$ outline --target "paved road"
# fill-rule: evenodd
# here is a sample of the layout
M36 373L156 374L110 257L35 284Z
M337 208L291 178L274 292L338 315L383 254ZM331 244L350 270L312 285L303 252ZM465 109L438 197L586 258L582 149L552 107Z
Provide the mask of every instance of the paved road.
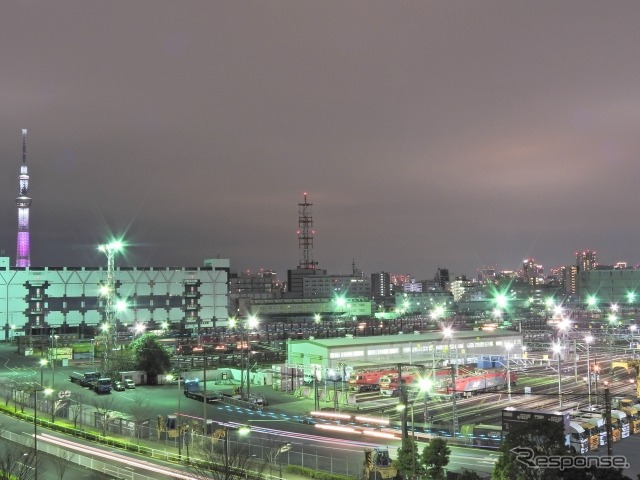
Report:
M64 469L62 474L64 479L83 480L81 479L92 480L108 480L114 477L97 471L82 467L73 463L69 463ZM38 460L39 467L37 476L39 480L60 480L61 474L57 471L62 463L50 455L40 453ZM0 463L4 463L4 459L19 458L23 453L23 447L8 441L0 438ZM27 463L24 468L31 471L34 468L32 463Z

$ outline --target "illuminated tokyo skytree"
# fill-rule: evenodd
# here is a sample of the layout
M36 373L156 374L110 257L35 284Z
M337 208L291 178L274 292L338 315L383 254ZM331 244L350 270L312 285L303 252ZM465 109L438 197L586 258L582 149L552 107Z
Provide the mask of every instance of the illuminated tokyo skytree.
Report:
M27 130L22 128L22 161L20 169L19 182L19 194L15 201L18 208L18 225L17 242L16 267L30 267L30 247L29 224L29 212L32 199L28 195L28 190L29 178L26 160L26 140Z

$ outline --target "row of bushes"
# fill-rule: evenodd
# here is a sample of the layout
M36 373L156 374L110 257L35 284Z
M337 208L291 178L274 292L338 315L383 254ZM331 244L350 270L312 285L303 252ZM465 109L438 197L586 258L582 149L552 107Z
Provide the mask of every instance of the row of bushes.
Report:
M330 472L320 471L305 467L293 465L288 465L286 468L286 472L303 476L318 480L353 480L353 477L348 476L344 475L336 474Z

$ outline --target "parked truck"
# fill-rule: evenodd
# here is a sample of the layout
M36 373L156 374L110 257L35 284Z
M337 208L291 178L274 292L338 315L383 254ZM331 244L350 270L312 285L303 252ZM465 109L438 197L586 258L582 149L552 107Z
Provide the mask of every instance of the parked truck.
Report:
M93 383L97 381L102 375L98 372L93 371L91 372L74 372L70 374L70 381L79 385L83 387L91 387Z
M506 407L502 413L502 428L503 434L508 435L509 431L517 425L525 424L533 420L546 420L550 422L562 425L564 430L566 447L572 452L578 454L585 454L588 450L588 436L584 429L576 422L572 422L569 413L565 412L526 410L520 410L513 407Z
M620 410L612 409L611 412L611 419L613 436L613 440L616 441L629 437L630 431L629 419L626 413ZM580 411L587 413L593 413L601 415L603 419L605 416L605 407L598 405L592 405L592 406L581 408Z
M206 390L202 389L200 383L198 379L193 379L191 380L185 380L183 386L184 384L184 394L187 398L191 398L201 402L212 403L219 401L221 399L221 395L219 392L211 391L207 392Z
M90 386L94 391L95 393L100 394L110 394L113 388L112 382L111 378L107 377L102 377L91 383Z
M581 412L571 412L571 420L576 422L582 426L587 434L589 441L589 449L594 450L607 445L607 431L605 422L603 418L594 418L588 414L584 414Z
M618 397L613 397L611 404L614 409L620 410L626 414L629 420L630 432L631 434L640 433L640 416L639 411L640 407L632 398Z

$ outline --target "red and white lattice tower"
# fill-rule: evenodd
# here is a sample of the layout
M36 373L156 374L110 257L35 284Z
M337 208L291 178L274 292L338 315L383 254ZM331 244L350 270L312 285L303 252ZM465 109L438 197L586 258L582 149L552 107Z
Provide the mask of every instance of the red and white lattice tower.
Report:
M305 191L304 196L304 202L298 204L299 208L299 229L297 232L299 243L299 249L302 253L299 264L299 268L304 269L316 269L316 263L313 259L313 240L315 232L313 229L313 220L311 208L313 204L307 202L307 194Z

